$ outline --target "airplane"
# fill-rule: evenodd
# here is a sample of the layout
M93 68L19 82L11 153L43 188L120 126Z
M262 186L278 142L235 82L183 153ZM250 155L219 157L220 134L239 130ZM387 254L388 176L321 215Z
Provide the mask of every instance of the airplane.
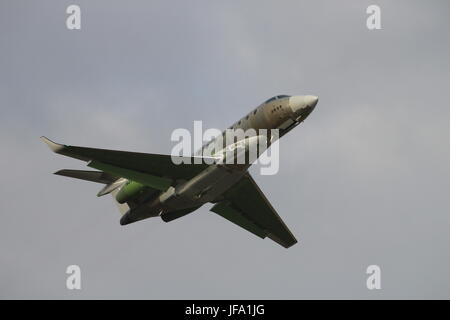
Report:
M246 230L263 239L268 237L287 249L298 242L260 189L248 171L250 161L240 164L228 164L224 161L225 155L224 150L231 145L240 144L243 148L236 147L236 152L245 152L263 136L270 147L272 140L270 136L259 134L255 137L245 137L243 141L233 141L220 150L213 150L212 158L217 161L210 163L194 161L196 156L192 156L182 163L175 164L171 155L151 154L91 148L58 144L44 137L40 137L53 152L88 162L87 166L96 169L95 171L63 169L54 173L58 175L100 183L105 185L96 196L111 194L122 214L120 224L125 225L148 218L160 216L166 223L184 216L198 209L206 203L213 203L211 211L236 224ZM268 132L272 129L278 129L279 139L307 118L314 109L319 97L311 95L278 95L267 100L235 123L228 129L253 129L257 132Z

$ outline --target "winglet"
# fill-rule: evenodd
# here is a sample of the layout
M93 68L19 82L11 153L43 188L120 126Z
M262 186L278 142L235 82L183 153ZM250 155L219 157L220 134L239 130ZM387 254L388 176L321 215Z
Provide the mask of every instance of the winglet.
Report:
M59 144L54 142L50 140L44 136L41 136L40 139L48 145L48 146L53 152L58 153L62 150L64 149L64 145Z

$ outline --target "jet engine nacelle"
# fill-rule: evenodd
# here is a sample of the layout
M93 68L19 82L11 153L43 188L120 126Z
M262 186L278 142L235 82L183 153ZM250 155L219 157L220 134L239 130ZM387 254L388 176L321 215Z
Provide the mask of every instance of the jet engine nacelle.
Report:
M143 185L137 182L132 181L128 181L120 190L117 194L116 197L116 201L120 203L121 204L125 203L137 197L146 191L146 186Z

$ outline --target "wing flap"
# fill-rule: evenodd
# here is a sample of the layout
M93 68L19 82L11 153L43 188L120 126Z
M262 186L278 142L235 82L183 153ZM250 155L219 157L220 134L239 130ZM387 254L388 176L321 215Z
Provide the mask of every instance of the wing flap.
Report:
M240 212L231 207L229 203L225 201L226 202L221 202L214 205L210 210L218 214L224 218L232 222L250 232L263 239L267 236L267 232L258 226L248 219Z
M171 186L172 180L167 178L160 177L149 174L126 169L103 163L96 161L91 161L87 166L101 170L110 174L117 175L126 179L137 182L154 189L164 191Z

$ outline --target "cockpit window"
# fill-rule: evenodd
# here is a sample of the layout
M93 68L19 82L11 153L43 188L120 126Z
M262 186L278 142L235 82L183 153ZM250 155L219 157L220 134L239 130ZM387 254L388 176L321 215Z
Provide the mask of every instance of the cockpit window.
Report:
M277 99L276 95L275 97L273 97L265 101L265 103L267 103L273 101Z
M291 96L287 95L277 95L279 96L275 96L265 101L265 103L268 103L277 99L287 98Z

